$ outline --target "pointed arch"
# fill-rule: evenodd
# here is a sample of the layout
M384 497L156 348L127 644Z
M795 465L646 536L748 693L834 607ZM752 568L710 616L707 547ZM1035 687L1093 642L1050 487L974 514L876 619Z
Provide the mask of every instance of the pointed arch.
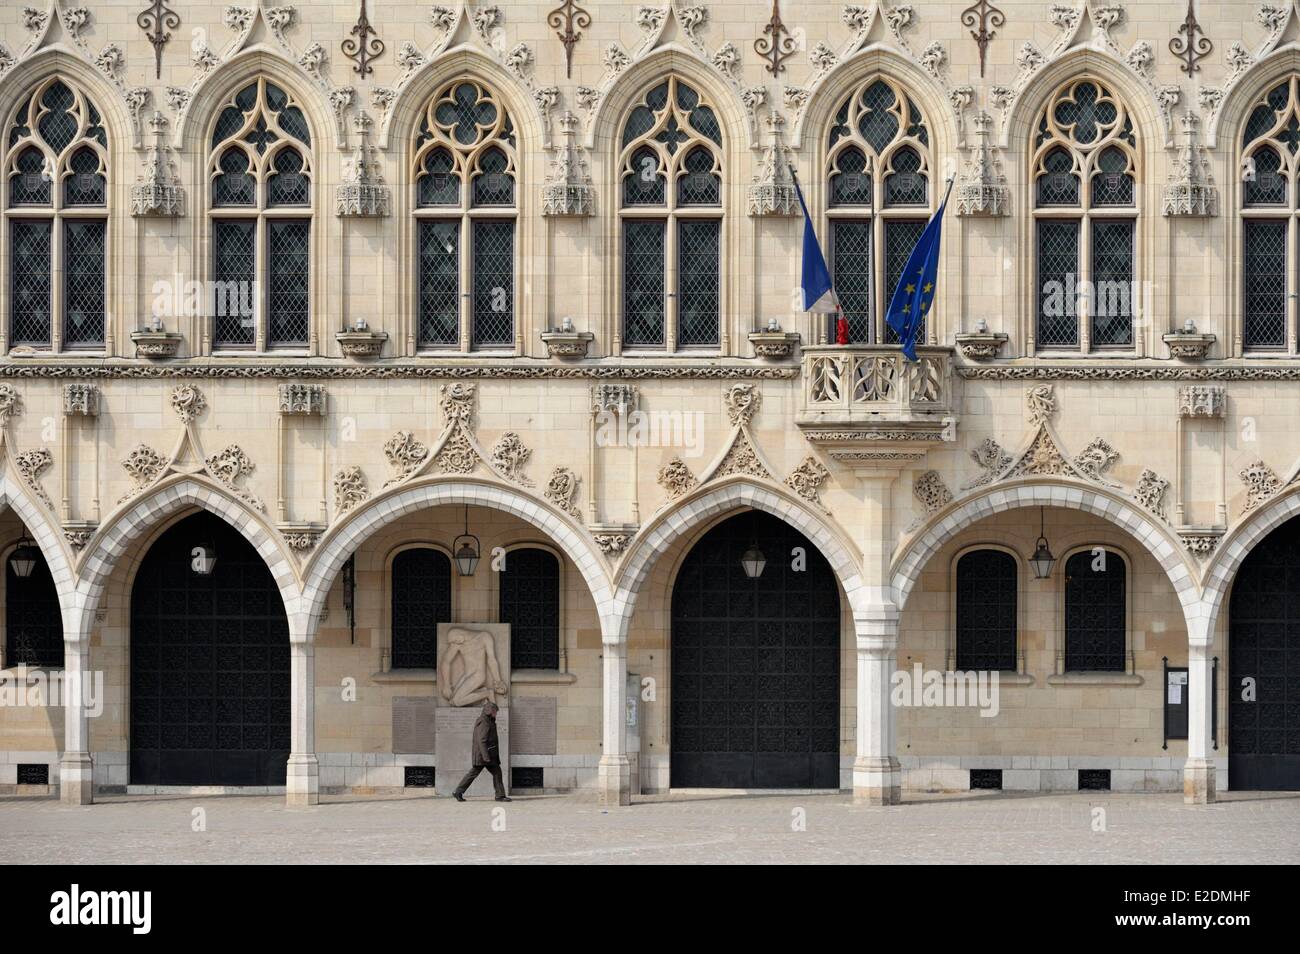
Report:
M34 501L13 479L7 471L0 478L0 511L6 507L13 510L39 548L49 568L57 591L66 629L73 617L72 612L76 604L76 582L61 531L51 521L47 512Z
M346 559L376 532L410 512L448 505L478 506L511 514L539 529L572 561L586 582L602 621L609 614L613 593L603 559L588 534L569 516L547 503L507 485L466 477L437 477L399 485L382 492L346 514L321 539L304 573L302 611L313 628L335 579Z
M291 624L298 610L301 591L292 556L279 536L264 518L242 502L203 478L185 475L177 475L165 479L144 494L120 506L99 529L88 544L78 567L77 595L83 606L85 620L92 620L112 573L132 543L169 516L184 509L198 508L208 511L231 525L249 541L265 562L280 592Z
M257 44L237 53L215 67L201 79L176 121L172 136L172 146L184 154L192 156L206 155L211 133L219 116L222 103L250 81L263 74L285 88L304 109L314 145L337 139L333 111L322 90L307 75L299 65L274 48L263 44Z
M905 606L909 595L932 557L962 530L987 517L1012 509L1041 506L1076 510L1101 517L1138 541L1163 568L1189 619L1200 602L1197 584L1178 538L1125 497L1095 485L1051 480L1033 480L996 486L957 500L936 514L919 530L896 556L891 569L893 586L900 611Z
M137 145L139 141L139 129L135 118L130 115L120 90L80 56L58 46L39 50L4 73L0 89L0 119L7 124L20 102L44 81L56 76L62 76L84 90L99 113L108 134L110 163L115 168L131 154L126 144ZM114 175L112 182L125 181L125 176Z
M425 61L415 73L397 88L395 98L381 120L376 141L381 149L389 149L394 134L403 142L415 135L423 107L442 85L459 78L471 79L488 87L505 102L506 108L519 130L521 160L539 153L549 140L547 121L531 91L515 76L486 54L474 47L463 44Z
M911 60L890 48L877 44L865 48L835 64L811 91L808 103L796 120L791 135L791 145L797 149L803 149L805 136L811 136L815 145L814 154L819 163L824 157L825 139L834 113L855 86L874 74L880 74L895 80L907 89L920 107L936 139L932 149L936 156L953 156L961 139L957 116L946 92L937 80Z
M1202 574L1202 600L1207 621L1207 632L1211 634L1240 567L1255 546L1281 525L1300 515L1300 485L1293 485L1248 515L1222 538Z
M1226 136L1225 144L1229 162L1233 162L1241 146L1240 135L1249 117L1253 104L1273 86L1291 74L1300 73L1300 44L1292 44L1275 51L1254 62L1234 80L1229 83L1220 106L1209 114L1204 131L1204 144L1211 150L1217 149L1220 135ZM1226 179L1232 180L1231 168Z
M693 534L722 515L747 508L761 510L779 518L799 531L814 544L831 565L855 616L866 613L867 588L861 576L856 550L834 525L791 494L740 476L703 487L657 515L638 535L625 557L618 575L614 606L619 640L625 640L640 589L649 577L658 557L681 538Z
M712 66L703 62L697 54L681 45L671 43L655 50L622 71L599 99L588 122L587 147L605 154L616 154L619 137L628 113L643 94L656 83L671 75L677 75L699 89L719 109L728 165L737 163L744 149L752 150L758 147L754 129L738 91L722 79Z

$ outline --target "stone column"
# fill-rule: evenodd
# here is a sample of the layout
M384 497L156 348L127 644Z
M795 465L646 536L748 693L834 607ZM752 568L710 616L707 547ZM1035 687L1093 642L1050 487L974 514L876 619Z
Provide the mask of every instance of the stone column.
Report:
M901 799L901 767L896 754L896 720L891 698L891 680L896 669L900 610L896 603L889 570L894 542L892 511L893 486L902 468L922 456L914 451L873 451L852 462L862 490L862 521L860 535L863 554L862 572L867 606L854 614L857 651L856 685L856 755L853 768L854 801L874 805L897 804Z
M291 807L304 807L319 804L319 767L315 749L314 720L314 700L315 686L314 653L315 621L295 620L295 614L290 614L291 692L291 750L287 767L286 790L286 806Z
M1216 801L1215 766L1210 754L1213 735L1213 714L1214 708L1212 669L1212 624L1208 616L1188 618L1188 688L1189 698L1188 755L1184 770L1184 801L1188 804L1207 804Z
M602 620L603 647L602 666L602 753L598 768L598 785L601 804L609 806L624 806L630 804L630 765L627 752L626 717L627 641L622 626L619 622Z
M64 671L65 688L64 709L65 729L64 752L59 766L60 800L66 805L86 805L93 803L93 763L90 751L87 701L93 691L102 690L102 683L97 688L89 664L89 630L81 625L82 610L65 608Z

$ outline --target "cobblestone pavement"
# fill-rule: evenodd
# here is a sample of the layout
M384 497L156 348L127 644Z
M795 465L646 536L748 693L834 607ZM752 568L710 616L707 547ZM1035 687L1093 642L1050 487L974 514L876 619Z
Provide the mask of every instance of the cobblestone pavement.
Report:
M1300 856L1300 793L1239 793L1211 806L1185 806L1178 795L978 794L913 796L906 804L888 808L857 807L847 795L676 796L648 799L631 807L605 811L592 800L574 796L523 797L508 805L417 796L325 798L318 808L286 810L280 797L110 796L93 806L65 807L51 799L0 797L0 833L6 862L113 863L437 862L442 863L995 863L1246 864L1294 863ZM204 809L207 830L193 831L196 807ZM801 817L807 830L794 830Z

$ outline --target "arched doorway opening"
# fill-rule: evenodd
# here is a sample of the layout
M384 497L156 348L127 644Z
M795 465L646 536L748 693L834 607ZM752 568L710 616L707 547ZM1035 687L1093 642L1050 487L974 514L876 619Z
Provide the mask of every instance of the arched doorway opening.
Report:
M719 523L702 536L683 561L673 587L671 625L671 786L675 788L839 788L840 602L836 578L826 559L802 534L774 516L750 510ZM742 556L755 545L767 559L761 575L752 579L742 566Z
M264 786L285 784L290 742L290 661L288 624L278 586L257 551L238 531L215 515L202 512L178 521L155 541L142 561L131 590L131 784ZM199 564L206 556L215 560L208 568Z
M1228 696L1229 788L1233 790L1300 790L1300 542L1300 517L1280 525L1250 551L1235 577L1229 607L1229 691Z

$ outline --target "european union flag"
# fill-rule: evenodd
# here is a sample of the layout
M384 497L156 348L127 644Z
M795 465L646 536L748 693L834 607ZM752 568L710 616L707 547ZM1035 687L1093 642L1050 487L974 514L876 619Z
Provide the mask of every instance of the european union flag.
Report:
M905 356L911 361L917 361L915 348L922 329L923 322L933 303L937 282L937 266L939 257L942 222L952 184L950 180L942 203L927 225L907 261L886 313L886 322L898 336Z

